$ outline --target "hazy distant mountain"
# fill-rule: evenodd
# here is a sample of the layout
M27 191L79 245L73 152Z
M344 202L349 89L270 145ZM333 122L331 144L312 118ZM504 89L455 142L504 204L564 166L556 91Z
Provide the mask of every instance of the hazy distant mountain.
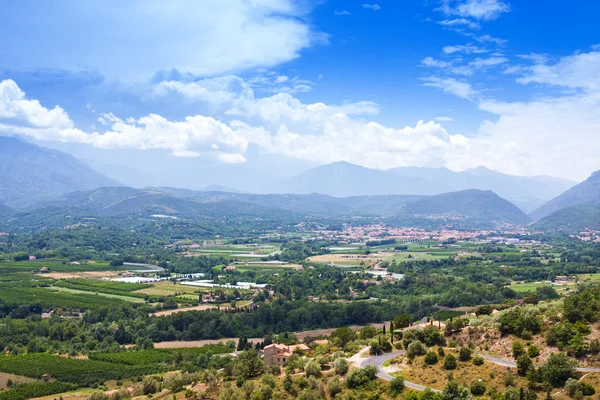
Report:
M241 191L221 185L209 185L200 190L203 192L216 192L235 193L242 193Z
M526 211L530 211L572 186L575 182L551 177L522 177L503 174L482 167L461 172L454 172L445 168L431 168L411 167L395 168L384 171L366 168L345 162L337 162L311 169L291 178L280 181L273 191L280 193L320 193L338 197L393 194L410 195L430 195L470 189L491 190L514 203Z
M16 211L13 209L9 207L4 204L0 203L0 219L5 219L15 214Z
M23 208L41 200L51 199L63 194L79 190L87 190L98 187L110 185L119 185L116 181L106 177L72 156L62 152L37 146L12 137L0 136L0 202L15 208Z
M319 193L337 197L342 197L372 195L404 194L436 194L448 191L452 188L442 184L418 177L403 177L384 171L372 169L345 162L336 162L308 170L296 176L280 181L274 191L280 193L291 193L300 194Z
M560 230L568 232L579 232L587 229L594 230L600 229L600 204L580 204L557 210L549 215L542 218L533 225L534 228L545 230Z
M131 167L122 165L105 163L94 160L85 160L89 165L97 171L110 178L124 185L136 188L140 188L148 186L156 186L155 177L150 174L143 172Z
M573 187L544 204L529 215L534 219L538 220L547 216L559 210L576 205L587 204L600 204L600 171L595 171L589 178Z
M246 217L263 219L292 220L299 222L311 216L325 220L355 218L362 218L366 220L387 222L398 225L423 227L490 228L505 224L521 225L530 222L527 216L514 205L489 191L470 190L433 196L390 195L338 198L320 194L277 194L261 195L237 193L192 191L185 189L161 188L140 190L126 187L108 187L90 191L70 193L58 201L48 202L38 209L17 215L15 223L31 227L50 225L54 226L69 225L92 218L113 217L136 217L147 218L157 215L193 219L217 219ZM36 225L38 220L44 223Z
M454 172L444 168L424 168L409 167L387 170L403 176L422 177L431 181L443 183L453 191L472 189L491 190L500 196L514 203L527 213L538 207L546 201L558 195L573 186L575 182L558 178L543 176L528 177L508 175L482 167L471 169L461 172Z
M455 226L463 226L490 227L503 224L523 225L532 221L526 214L513 204L491 191L484 191L473 189L425 197L406 203L402 208L397 217L398 220L407 222L425 219L435 221L441 219Z

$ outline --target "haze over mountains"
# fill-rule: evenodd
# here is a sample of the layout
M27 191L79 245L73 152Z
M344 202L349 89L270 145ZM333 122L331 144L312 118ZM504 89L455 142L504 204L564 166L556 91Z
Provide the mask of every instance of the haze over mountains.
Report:
M488 227L500 224L525 225L540 219L535 226L553 229L566 225L572 228L583 226L600 214L600 173L593 174L588 180L572 187L573 182L550 177L520 177L503 174L484 168L455 172L442 168L422 168L416 167L396 168L385 171L367 168L345 162L337 162L310 169L291 178L252 180L253 192L262 191L270 194L245 193L222 182L216 181L200 190L166 187L139 189L123 186L115 179L109 178L68 154L34 145L15 138L0 137L0 218L17 215L16 219L55 218L69 214L80 217L91 216L149 215L158 214L187 218L202 216L279 216L283 218L320 217L374 217L398 224L422 226L464 223L470 227ZM235 173L235 166L227 166L229 173ZM540 206L528 216L525 212L532 210L534 206Z
M596 229L600 228L600 171L596 171L589 178L546 203L530 214L533 219L538 220L536 227L547 229L567 228L574 231L577 230Z
M279 190L273 189L274 193L320 193L338 197L391 194L408 194L431 195L470 189L491 190L517 205L525 212L529 212L573 186L575 182L546 176L526 177L507 175L481 167L461 172L454 172L445 168L424 168L416 167L396 168L384 171L366 168L345 162L335 162L306 171L294 177L279 182Z
M0 136L0 202L14 208L22 208L33 204L38 201L49 200L66 193L78 190L86 190L103 186L116 186L118 182L101 174L76 158L66 153L37 146L12 137Z

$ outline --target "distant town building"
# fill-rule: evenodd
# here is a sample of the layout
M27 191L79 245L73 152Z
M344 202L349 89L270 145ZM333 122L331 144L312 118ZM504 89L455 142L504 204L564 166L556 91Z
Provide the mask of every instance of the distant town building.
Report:
M35 261L37 259L36 256L31 255L28 257L29 261Z

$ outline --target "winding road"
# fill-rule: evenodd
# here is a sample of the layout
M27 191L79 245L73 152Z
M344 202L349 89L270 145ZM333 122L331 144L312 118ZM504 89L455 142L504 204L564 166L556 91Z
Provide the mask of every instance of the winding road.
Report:
M405 355L407 351L397 351L390 353L386 353L382 355L369 357L360 362L360 367L364 367L371 365L378 368L378 377L387 381L391 381L393 377L383 370L383 364L387 361L401 355ZM477 355L492 363L503 367L516 368L516 362L505 360L482 353L477 353ZM412 389L422 391L426 389L426 387L412 382L405 381L405 386ZM591 372L600 372L600 368L590 367L578 367L575 371L588 373ZM439 390L431 388L433 391L440 392Z

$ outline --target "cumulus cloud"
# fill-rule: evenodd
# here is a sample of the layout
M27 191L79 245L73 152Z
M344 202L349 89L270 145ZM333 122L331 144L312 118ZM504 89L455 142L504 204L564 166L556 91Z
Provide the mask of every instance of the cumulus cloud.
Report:
M334 11L334 15L341 16L348 16L352 14L348 11L346 10L336 11L338 10Z
M14 35L0 35L0 47L18 46L19 52L13 57L0 59L0 68L20 69L27 68L47 68L72 69L82 65L108 76L136 80L147 78L159 70L175 68L205 76L223 75L230 72L277 65L298 57L303 49L327 41L327 35L316 31L303 17L311 10L304 4L290 0L190 0L125 2L117 0L107 0L101 3L89 2L60 2L47 7L15 6L25 8L13 30L23 26L37 26L40 19L45 21L43 35L36 29L20 31L20 43L14 44ZM12 22L5 28L10 32ZM77 32L68 36L63 32Z
M250 145L256 146L264 153L282 154L288 157L325 163L334 160L345 160L373 167L391 167L425 162L442 166L447 152L468 145L462 135L451 135L437 122L418 121L416 125L398 129L385 126L365 118L378 112L377 104L361 102L338 105L319 103L306 104L288 94L283 93L263 98L255 98L250 87L243 81L230 85L234 78L222 79L176 85L171 82L160 83L157 90L178 90L182 96L196 96L204 102L213 90L220 102L227 100L231 107L224 115L234 118L228 121L202 115L189 116L180 121L172 121L154 113L138 118L122 119L112 114L105 114L99 117L99 123L107 128L102 132L84 132L74 127L67 114L60 108L49 110L36 101L27 99L14 81L1 82L0 103L1 128L13 133L28 135L44 140L61 140L88 144L100 148L164 149L179 157L194 157L209 154L224 163L242 163L246 161L245 154ZM239 88L238 84L243 88L225 96L226 87Z
M15 82L8 80L0 83L0 131L10 134L28 135L34 138L84 143L101 148L163 149L178 157L210 156L224 163L244 163L251 145L264 154L274 154L321 163L343 160L371 167L385 168L410 165L421 166L443 166L457 170L483 165L503 172L524 175L548 174L573 179L583 179L592 171L600 168L597 155L600 151L600 99L598 54L594 51L587 53L577 53L553 62L541 59L520 71L519 82L525 85L538 84L570 89L569 94L520 102L510 102L486 99L468 82L452 78L433 76L423 78L423 84L475 102L480 110L493 116L475 131L462 134L448 132L441 123L452 121L450 117L439 116L433 121L419 121L414 125L399 128L381 124L373 120L379 111L378 105L371 102L357 102L344 104L306 103L286 92L259 98L252 83L235 76L185 82L166 81L155 83L153 96L177 96L187 101L213 103L220 111L212 116L192 115L180 120L170 120L154 113L133 119L103 113L98 119L104 128L93 133L78 129L61 106L47 107L36 100L28 98ZM272 80L287 82L280 74Z

